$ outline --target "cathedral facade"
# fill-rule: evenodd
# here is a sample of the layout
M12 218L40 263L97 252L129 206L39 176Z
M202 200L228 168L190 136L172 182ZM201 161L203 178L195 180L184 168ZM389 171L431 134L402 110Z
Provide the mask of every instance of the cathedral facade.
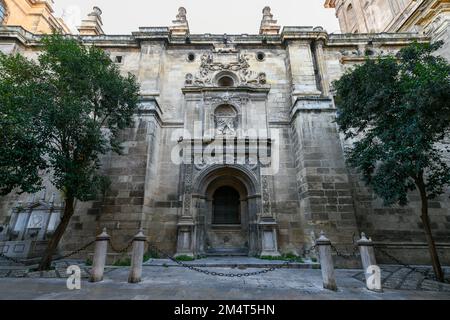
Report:
M182 7L170 27L144 27L129 35L105 35L101 27L101 11L96 7L79 29L83 43L104 48L124 74L130 72L136 75L141 87L141 102L132 127L123 132L124 155L111 154L104 157L102 170L112 181L111 189L97 201L76 204L76 212L63 239L60 250L66 252L78 248L106 227L116 245L126 244L140 228L161 249L173 254L193 256L224 255L276 256L285 253L307 255L320 231L324 231L334 244L344 251L351 251L359 234L364 231L378 246L407 262L428 263L429 259L425 237L420 222L420 198L412 193L407 207L385 207L345 163L344 150L346 145L334 121L336 113L332 83L351 67L371 56L390 55L414 41L430 41L429 37L413 33L329 34L320 27L279 27L269 7L263 9L259 34L222 35L190 33L186 10ZM46 192L36 195L12 195L0 199L1 241L46 239L52 232L30 233L34 215L42 214L42 228L58 221L51 213L62 205L57 192L49 184ZM450 263L450 203L447 194L431 202L431 221L439 252L446 263ZM39 51L38 35L17 26L1 26L0 31L0 50L5 53L19 53L35 58ZM392 262L378 253L380 261Z
M343 33L353 33L416 32L430 37L432 41L443 41L444 45L438 53L450 60L450 0L325 0L325 8L334 8L336 12L336 16L339 20L340 28Z

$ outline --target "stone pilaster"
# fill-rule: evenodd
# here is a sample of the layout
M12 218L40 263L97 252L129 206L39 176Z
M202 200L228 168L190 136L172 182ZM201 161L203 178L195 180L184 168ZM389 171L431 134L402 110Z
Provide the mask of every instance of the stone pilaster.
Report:
M290 41L287 48L289 57L292 86L292 92L293 104L298 97L319 96L321 94L317 86L314 66L313 55L311 49L311 40L302 40L300 41Z
M320 39L314 42L316 57L316 63L318 71L319 78L322 94L322 96L327 97L329 96L330 92L330 85L328 75L328 71L326 67L326 63L324 53L324 47L325 43L323 39Z
M142 95L159 97L160 91L160 77L161 73L162 63L164 48L164 42L154 41L146 41L144 38L140 45L141 52L139 62L139 67L137 77L137 79L141 86L141 93Z
M358 233L352 191L336 124L334 123L335 113L331 100L327 99L298 99L292 111L293 120L292 124L297 172L297 180L300 209L305 218L307 224L305 234L324 230L339 246L347 246L346 250L351 250L353 241L352 235Z

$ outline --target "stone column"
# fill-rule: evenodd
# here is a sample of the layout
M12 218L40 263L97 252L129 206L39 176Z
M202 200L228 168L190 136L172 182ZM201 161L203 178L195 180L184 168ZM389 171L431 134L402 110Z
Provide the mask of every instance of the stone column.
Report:
M143 230L141 229L138 234L136 234L133 240L132 256L131 261L131 266L128 281L130 283L137 283L141 281L142 269L145 242L147 237L143 234Z
M91 273L90 282L97 282L103 280L103 276L106 259L107 249L109 239L110 241L110 236L106 233L106 228L104 228L102 233L96 237L96 241L93 262L93 267Z
M380 269L377 265L375 256L374 252L373 243L371 239L366 237L365 233L361 233L361 239L357 243L359 247L361 258L363 270L365 275L367 288L370 290L379 292L382 291L381 282L381 274Z
M139 62L133 70L137 75L138 80L141 85L141 95L158 97L160 92L160 76L163 62L162 59L165 45L163 41L149 41L146 39L140 42L140 48L141 50L139 58ZM145 31L150 34L153 31Z
M177 224L177 247L176 256L186 255L192 257L196 256L195 255L196 248L194 248L195 234L195 225L193 211L197 209L193 202L192 189L194 165L192 163L192 158L190 159L185 159L185 163L183 166L183 183L184 183L182 212ZM187 160L191 162L186 162Z
M324 233L322 230L320 237L316 241L316 245L318 248L323 281L323 287L330 290L337 291L337 287L335 277L334 266L331 251L331 241L327 238L326 238Z

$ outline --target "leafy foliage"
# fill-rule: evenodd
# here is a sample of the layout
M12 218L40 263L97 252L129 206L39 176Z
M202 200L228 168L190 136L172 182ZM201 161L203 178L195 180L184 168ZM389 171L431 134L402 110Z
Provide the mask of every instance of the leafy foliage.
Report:
M449 151L448 146L444 146L440 143L450 131L450 66L444 58L434 55L434 51L440 47L443 43L425 44L414 43L400 51L396 57L383 57L373 60L368 60L363 64L356 67L334 83L337 92L336 103L338 110L337 123L347 139L353 139L353 146L346 150L348 163L362 174L365 180L384 201L388 205L396 203L404 206L408 201L407 194L423 183L429 200L445 192L444 188L450 183L450 169L444 158L444 154Z
M133 75L122 76L117 68L104 51L94 46L87 47L80 44L77 40L65 38L59 34L42 39L43 52L34 62L19 55L0 55L0 130L1 134L0 155L0 194L5 195L13 191L22 192L34 192L42 188L42 178L44 174L50 175L52 183L68 197L76 198L82 201L94 199L108 184L107 180L98 173L100 166L100 156L110 151L121 153L119 131L132 125L132 116L137 107L139 87Z

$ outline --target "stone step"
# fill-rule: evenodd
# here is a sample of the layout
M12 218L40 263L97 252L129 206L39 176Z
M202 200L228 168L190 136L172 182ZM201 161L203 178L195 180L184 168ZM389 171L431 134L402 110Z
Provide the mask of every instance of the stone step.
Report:
M216 257L233 256L248 256L248 250L244 248L234 248L226 249L228 248L224 248L222 249L211 249L206 251L205 254L206 256L211 257L218 256Z
M248 256L248 253L244 252L208 252L204 254L209 257L223 257L244 256Z
M235 268L239 269L256 268L270 268L274 267L277 268L308 269L313 269L320 268L320 264L311 262L300 263L298 262L292 262L286 265L286 261L280 260L266 260L249 257L206 257L206 258L183 262L186 265L190 265L201 268ZM179 266L178 264L168 259L150 259L143 264L146 266L163 266L172 267Z

